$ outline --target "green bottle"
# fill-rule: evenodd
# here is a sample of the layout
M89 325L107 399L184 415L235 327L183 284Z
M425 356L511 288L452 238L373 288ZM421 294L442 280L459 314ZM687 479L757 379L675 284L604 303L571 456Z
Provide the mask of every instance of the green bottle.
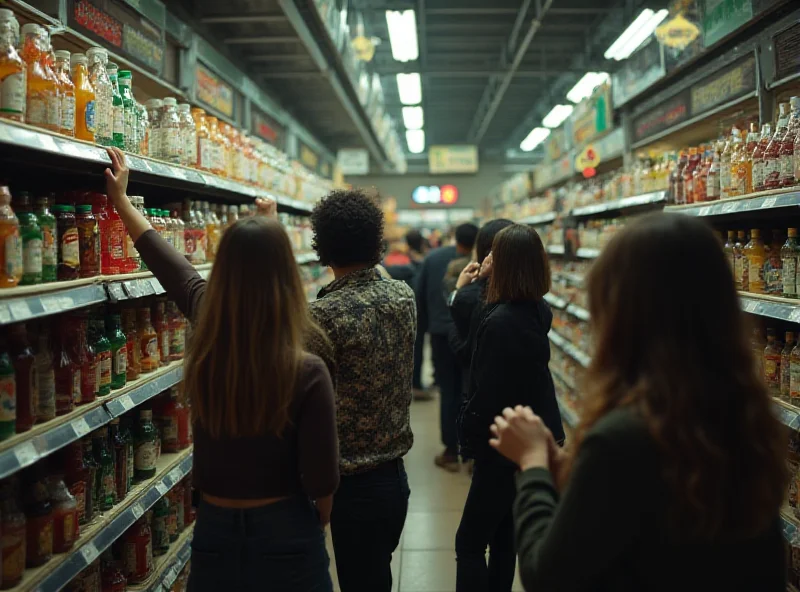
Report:
M155 504L153 508L152 535L153 556L159 556L164 554L169 550L170 544L170 538L168 528L168 523L170 511L170 504L167 495L160 498Z
M131 428L133 423L133 418L127 416L122 419L120 436L127 447L127 456L129 460L127 464L128 480L128 492L132 488L135 476L134 458L135 454L134 441Z
M109 445L108 432L107 427L101 427L92 434L94 455L98 466L95 480L96 496L99 510L106 511L112 508L115 502L116 493L115 476L115 467L114 456L111 452Z
M3 337L0 341L0 440L4 440L14 435L16 428L16 385L14 369L9 355L6 341Z
M90 325L92 328L92 341L97 359L99 371L98 384L98 396L103 396L107 395L111 392L112 372L111 345L105 334L105 323L102 316L95 315L90 320Z
M152 478L156 474L157 448L156 444L158 435L157 430L152 420L152 409L141 409L139 413L139 422L136 429L134 448L134 462L135 480L140 481Z
M124 107L123 101L118 82L118 65L109 62L107 69L112 88L112 114L113 130L112 145L120 149L125 149L125 130Z
M30 195L26 192L18 192L13 199L13 205L19 221L19 225L23 248L23 275L19 285L33 285L42 283L42 266L43 234L38 222L37 216L33 213Z
M41 196L36 199L36 213L38 224L42 232L42 283L56 282L57 278L57 269L58 259L57 254L58 236L55 216L50 212L49 208L53 201L47 196Z
M120 70L118 74L118 83L123 106L124 134L124 150L134 153L139 153L137 127L137 114L136 103L132 91L132 76L131 71L125 70Z
M111 358L111 389L119 389L125 386L127 378L127 336L122 332L121 321L121 316L118 312L108 316L106 320L106 325L107 331L106 336L110 344Z

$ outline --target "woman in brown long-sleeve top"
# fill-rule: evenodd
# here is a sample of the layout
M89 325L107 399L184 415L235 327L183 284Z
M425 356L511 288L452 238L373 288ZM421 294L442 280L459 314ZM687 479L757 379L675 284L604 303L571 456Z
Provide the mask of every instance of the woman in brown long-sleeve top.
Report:
M126 197L128 174L123 153L116 149L108 150L114 169L106 171L108 197L117 209L143 260L195 327L185 363L184 385L192 404L194 431L194 484L202 495L192 546L192 567L189 585L190 592L277 590L326 592L332 589L322 527L329 522L333 495L338 485L338 446L333 389L328 371L321 359L305 352L303 345L309 334L324 342L324 334L312 323L288 236L276 220L263 217L242 219L225 231L209 281L201 279L192 266L151 228Z

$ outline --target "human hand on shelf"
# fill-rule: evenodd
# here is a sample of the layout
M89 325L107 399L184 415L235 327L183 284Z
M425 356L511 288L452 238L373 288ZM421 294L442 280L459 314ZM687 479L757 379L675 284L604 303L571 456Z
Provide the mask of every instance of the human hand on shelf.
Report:
M127 196L127 189L129 177L129 172L124 153L116 147L106 149L111 160L112 168L105 170L106 185L107 195L112 204L119 210L126 204L130 203Z
M260 197L255 200L257 210L256 214L259 215L273 218L277 216L277 201L271 198L266 198Z
M507 458L519 466L521 470L540 467L550 470L550 443L553 439L552 433L544 424L540 417L536 416L529 407L516 406L514 409L504 408L502 416L496 416L494 424L489 428L494 436L489 440L490 445Z
M478 276L479 279L484 279L488 277L491 273L493 264L493 257L491 251L486 257L480 267L480 270Z
M480 267L478 263L473 261L468 264L462 271L458 278L456 285L456 289L460 289L473 282L477 278Z

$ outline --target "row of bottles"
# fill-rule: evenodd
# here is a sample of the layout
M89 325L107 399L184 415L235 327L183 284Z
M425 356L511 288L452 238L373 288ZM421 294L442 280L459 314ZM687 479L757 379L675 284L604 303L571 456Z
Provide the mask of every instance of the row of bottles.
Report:
M0 337L0 440L31 429L34 424L43 423L71 412L77 406L89 403L125 386L128 382L184 357L186 322L174 303L159 298L150 303L141 300L139 305L104 311L102 307L86 312L65 314L39 321L9 325Z
M797 228L789 228L785 236L782 230L773 229L771 233L757 229L750 230L749 234L744 230L727 230L724 249L730 265L734 272L736 290L758 294L765 294L795 299L800 298L800 277L797 272L800 261L800 247Z
M800 407L800 345L798 341L798 333L794 331L780 331L776 328L771 327L766 330L766 340L763 331L759 328L755 329L751 340L753 351L768 388L770 395Z

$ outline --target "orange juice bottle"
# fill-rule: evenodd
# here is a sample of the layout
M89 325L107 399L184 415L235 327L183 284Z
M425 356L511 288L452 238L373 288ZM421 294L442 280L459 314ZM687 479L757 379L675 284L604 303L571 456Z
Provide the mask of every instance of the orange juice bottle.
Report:
M224 147L220 138L219 129L219 123L217 118L212 116L207 116L206 118L212 149L212 172L224 176L225 174Z
M21 56L27 67L26 104L26 122L35 126L57 131L58 126L48 124L48 105L58 97L57 88L54 80L49 77L43 64L42 57L43 52L40 31L41 27L34 23L29 23L22 26L22 51Z
M74 136L76 123L75 110L76 101L75 86L70 76L70 52L65 50L59 50L55 52L56 66L55 72L58 77L61 84L62 91L61 96L61 117L60 132L65 135L70 136Z
M7 288L16 286L20 282L23 272L22 241L20 236L19 223L17 218L11 207L11 195L7 186L0 186L0 288Z
M211 171L212 151L211 140L207 124L206 115L204 110L199 108L191 108L191 115L195 122L196 127L197 145L197 162L194 166L202 170Z
M7 9L0 9L0 56L0 84L2 88L2 97L0 101L0 117L21 122L25 119L26 98L25 100L27 67L14 46L18 24L12 12Z
M73 53L71 57L72 73L72 80L74 84L75 100L75 138L91 142L95 142L95 93L89 78L89 74L87 66L88 60L85 54Z

